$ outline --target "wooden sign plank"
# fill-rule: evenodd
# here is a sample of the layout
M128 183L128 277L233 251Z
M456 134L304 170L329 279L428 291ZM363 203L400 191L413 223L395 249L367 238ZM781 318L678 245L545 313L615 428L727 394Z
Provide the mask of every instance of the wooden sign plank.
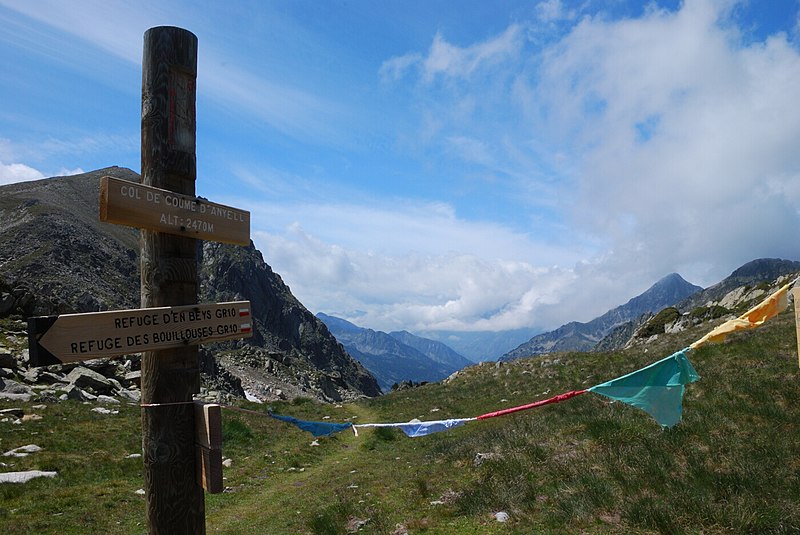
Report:
M32 367L87 360L92 358L116 356L145 351L153 351L232 339L246 338L252 335L250 301L150 308L55 316L33 317L28 320L29 348Z
M250 212L215 203L196 197L181 194L112 177L101 177L100 188L100 221L193 238L242 245L250 245Z

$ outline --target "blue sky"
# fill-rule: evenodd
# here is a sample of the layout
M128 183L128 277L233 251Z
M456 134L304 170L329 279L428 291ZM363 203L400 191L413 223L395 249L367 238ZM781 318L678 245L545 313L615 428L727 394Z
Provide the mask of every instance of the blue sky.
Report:
M703 287L715 283L744 262L761 257L800 258L800 150L800 29L797 0L649 2L599 1L311 1L153 2L0 0L0 184L121 165L138 171L142 37L149 26L176 25L194 32L199 40L197 123L198 195L253 212L252 237L265 258L310 310L340 316L360 325L382 330L500 330L525 327L552 328L571 320L586 321L627 300L672 271Z

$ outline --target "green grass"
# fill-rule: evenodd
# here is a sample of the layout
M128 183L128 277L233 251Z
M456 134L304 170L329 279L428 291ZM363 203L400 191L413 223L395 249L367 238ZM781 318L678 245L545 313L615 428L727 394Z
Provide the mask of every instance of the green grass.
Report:
M391 534L400 523L412 533L438 534L549 533L800 533L800 407L800 377L792 312L786 312L760 329L732 336L729 342L688 353L702 380L687 387L683 423L664 431L643 411L592 394L500 418L473 422L445 433L412 439L393 429L364 429L357 437L348 431L315 441L309 434L270 418L223 410L224 455L234 462L225 472L226 493L205 496L208 533L341 534L362 521L361 533ZM21 406L44 419L17 425L0 422L0 451L33 442L45 450L22 459L0 458L3 471L30 469L58 470L58 478L35 480L23 485L0 485L0 533L144 533L144 498L134 493L142 484L141 460L125 458L140 451L139 407L123 406L118 416L103 416L89 411L94 406L65 401L34 412L31 405L0 402L0 407ZM661 336L647 349L608 353L564 354L503 364L470 367L448 384L431 384L344 406L322 405L307 399L272 404L274 412L315 420L370 422L471 416L598 384L647 365L690 343L709 330L708 324L675 336ZM511 521L501 525L491 515L506 510ZM243 407L266 412L265 407L243 402ZM485 456L478 466L474 461L478 452Z

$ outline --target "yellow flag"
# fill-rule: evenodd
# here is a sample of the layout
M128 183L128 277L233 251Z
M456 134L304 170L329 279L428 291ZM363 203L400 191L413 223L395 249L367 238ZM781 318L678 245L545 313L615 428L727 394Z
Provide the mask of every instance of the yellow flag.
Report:
M789 287L795 282L793 281L778 290L756 306L752 308L737 318L728 321L720 325L707 334L702 338L691 344L690 348L695 349L708 342L716 343L724 341L728 334L736 331L749 329L757 327L781 312L788 306L788 293Z

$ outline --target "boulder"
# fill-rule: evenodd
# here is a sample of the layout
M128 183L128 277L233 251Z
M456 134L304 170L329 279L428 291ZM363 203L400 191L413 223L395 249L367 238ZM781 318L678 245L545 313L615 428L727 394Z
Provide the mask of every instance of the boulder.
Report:
M31 388L27 386L7 378L2 378L4 379L0 379L0 392L7 394L25 394L30 395L34 393Z
M97 372L81 366L73 369L66 377L66 381L70 384L80 388L91 388L98 392L110 392L113 388L112 384L102 375Z
M7 348L0 346L0 368L8 368L13 369L17 367L16 360L11 352Z

